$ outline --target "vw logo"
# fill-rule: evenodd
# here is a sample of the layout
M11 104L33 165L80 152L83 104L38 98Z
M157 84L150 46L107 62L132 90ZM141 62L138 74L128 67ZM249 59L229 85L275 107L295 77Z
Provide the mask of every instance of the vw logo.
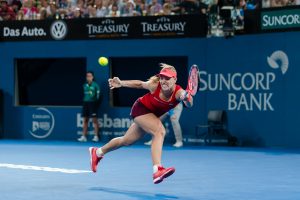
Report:
M53 39L57 40L61 40L64 39L67 34L67 26L65 22L61 21L56 21L51 25L50 29L50 33Z

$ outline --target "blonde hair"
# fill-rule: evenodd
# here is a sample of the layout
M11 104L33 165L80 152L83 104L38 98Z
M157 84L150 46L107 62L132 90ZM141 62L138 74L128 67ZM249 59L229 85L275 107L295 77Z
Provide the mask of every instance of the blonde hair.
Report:
M175 67L165 63L161 63L159 64L162 69L161 70L165 69L169 69L173 71L177 74L177 72L175 68ZM158 75L155 75L151 77L150 76L149 81L156 83L159 82L160 78Z

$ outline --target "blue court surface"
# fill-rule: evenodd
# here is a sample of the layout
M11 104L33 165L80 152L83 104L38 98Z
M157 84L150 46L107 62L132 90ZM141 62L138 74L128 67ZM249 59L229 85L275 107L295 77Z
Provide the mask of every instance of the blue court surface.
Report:
M163 162L164 166L176 166L176 172L157 186L152 183L152 166L149 146L136 145L120 149L105 156L100 165L96 174L90 172L88 148L92 143L56 142L43 142L0 140L0 200L31 200L35 199L44 200L119 200L135 199L150 200L174 200L179 199L190 200L300 200L300 150L234 148L220 147L186 147L182 149L176 149L172 147L164 147Z

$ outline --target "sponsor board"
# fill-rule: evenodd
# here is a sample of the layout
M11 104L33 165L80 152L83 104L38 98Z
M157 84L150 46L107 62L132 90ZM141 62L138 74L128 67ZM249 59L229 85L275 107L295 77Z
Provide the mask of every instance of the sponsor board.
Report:
M35 138L40 139L44 139L48 137L52 132L55 126L55 120L54 116L51 111L46 108L40 107L41 108L36 108L34 112L32 113L31 118L32 116L31 125L31 129L27 131Z
M230 111L236 110L235 111L273 111L277 108L275 108L272 103L272 99L274 98L274 92L272 89L272 87L275 82L278 75L275 70L280 70L280 75L282 76L286 74L288 70L289 65L289 61L288 57L286 53L280 50L275 50L271 55L266 58L266 69L268 64L270 69L265 71L259 72L247 72L243 73L239 72L223 73L210 73L206 71L199 71L200 81L200 91L219 92L227 92L227 109Z
M133 122L132 118L127 117L129 118L123 117L125 118L113 117L109 116L108 114L104 113L103 115L98 118L98 122L100 130L102 135L109 136L122 136L131 125ZM77 113L76 118L77 135L81 135L82 134L83 122L83 118L80 113ZM88 127L91 128L93 127L92 120L90 119L88 123ZM90 130L88 134L92 135L94 131Z
M22 21L16 21L12 23L5 21L1 22L0 27L0 32L2 41L23 41L30 40L34 41L39 40L79 40L102 39L128 39L141 38L190 37L206 37L207 31L207 21L205 15L184 15L180 16L165 16L129 17L110 18L88 19L49 20L40 20L30 21L26 20Z
M261 12L261 30L277 29L294 28L300 28L300 9L291 9L289 10L279 10L265 11Z

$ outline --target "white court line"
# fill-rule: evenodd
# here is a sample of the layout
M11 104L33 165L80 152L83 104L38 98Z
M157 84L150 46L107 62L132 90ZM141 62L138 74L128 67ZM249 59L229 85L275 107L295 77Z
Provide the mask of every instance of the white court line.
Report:
M20 165L4 163L0 163L0 168L9 168L14 169L31 170L42 171L51 172L56 172L72 174L86 173L90 173L92 171L82 170L70 169L60 168L46 167L38 166L24 165Z

